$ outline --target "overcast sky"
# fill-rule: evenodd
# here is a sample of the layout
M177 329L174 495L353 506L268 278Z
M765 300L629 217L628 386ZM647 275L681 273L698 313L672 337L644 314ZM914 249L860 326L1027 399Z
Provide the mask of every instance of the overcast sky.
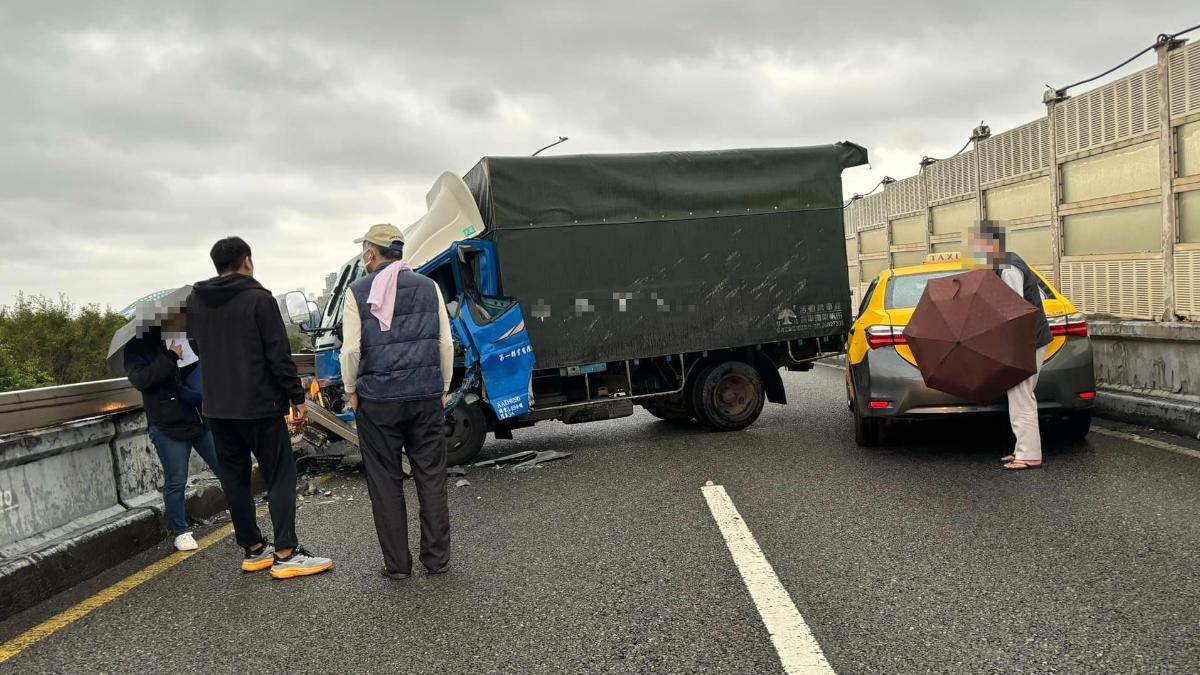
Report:
M690 2L356 2L31 2L0 0L0 304L10 303L19 290L120 308L148 292L212 276L207 250L218 237L238 233L253 246L258 278L276 293L300 287L319 293L325 275L358 251L351 241L375 221L407 226L424 212L424 194L441 171L465 172L482 155L528 154L563 134L571 140L550 153L615 152L818 144L848 139L869 147L873 165L845 173L846 194L870 189L883 175L911 176L921 155L944 156L957 150L981 118L998 132L1043 115L1043 84L1062 85L1108 68L1154 40L1155 35L1200 23L1195 2L1005 2L976 7L957 0L918 3Z

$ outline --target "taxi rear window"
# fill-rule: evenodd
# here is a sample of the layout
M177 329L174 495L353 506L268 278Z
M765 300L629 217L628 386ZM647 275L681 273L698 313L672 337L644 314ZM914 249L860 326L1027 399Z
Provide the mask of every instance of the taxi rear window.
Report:
M952 270L948 271L932 272L892 277L888 284L885 302L886 309L903 309L915 307L919 301L928 282L933 279L948 277L964 273L964 270ZM1054 297L1052 293L1042 280L1038 279L1039 290L1043 301L1050 298Z
M930 280L962 274L964 270L951 270L949 271L932 272L892 277L888 284L885 304L887 309L902 309L915 307L920 299L927 284Z

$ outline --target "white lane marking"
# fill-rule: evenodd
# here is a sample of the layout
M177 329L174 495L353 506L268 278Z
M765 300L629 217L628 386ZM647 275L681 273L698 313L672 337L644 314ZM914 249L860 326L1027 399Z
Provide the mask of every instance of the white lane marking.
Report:
M1198 459L1200 459L1200 451L1142 436L1096 426L1092 426L1092 432L1118 439L1126 440L1161 449Z
M828 675L834 673L816 640L731 500L722 486L709 484L701 488L707 503L766 627L786 673L809 675Z

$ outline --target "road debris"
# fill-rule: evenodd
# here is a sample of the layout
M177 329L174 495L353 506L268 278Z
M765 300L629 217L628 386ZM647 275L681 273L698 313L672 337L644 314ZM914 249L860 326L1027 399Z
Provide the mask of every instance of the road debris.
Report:
M463 478L458 480L455 484L455 487L461 488L470 486L471 484L467 479Z
M514 466L514 470L521 470L535 468L541 468L541 465L547 462L569 458L572 453L567 453L555 451L544 451L536 453L534 457L528 460Z
M447 468L447 477L460 477L468 475L466 471L462 466L452 466Z
M523 451L473 464L474 467L498 467L503 464L528 460L536 457L538 453L531 451Z

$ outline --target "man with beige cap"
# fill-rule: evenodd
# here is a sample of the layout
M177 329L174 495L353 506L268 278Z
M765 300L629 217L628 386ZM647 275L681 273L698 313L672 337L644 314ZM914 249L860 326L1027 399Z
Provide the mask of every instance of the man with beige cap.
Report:
M343 319L343 343L340 360L345 388L355 415L377 533L385 561L384 576L399 580L411 576L412 560L408 544L407 514L403 490L402 453L407 452L420 504L421 538L420 561L430 574L440 574L449 570L450 541L446 483L446 450L443 407L452 377L453 347L447 310L437 283L415 272L402 259L404 239L400 230L389 224L378 224L354 242L362 244L362 263L369 274L351 284Z

